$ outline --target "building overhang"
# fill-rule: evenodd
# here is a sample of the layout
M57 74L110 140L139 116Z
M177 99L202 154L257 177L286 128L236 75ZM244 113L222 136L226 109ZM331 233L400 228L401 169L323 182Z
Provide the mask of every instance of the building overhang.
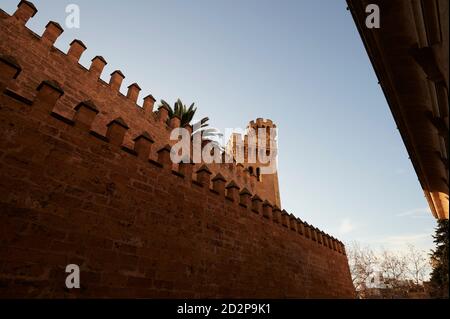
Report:
M434 217L441 219L448 218L449 214L448 136L449 128L448 83L448 0L346 0L352 15L385 96ZM375 4L379 7L380 19L380 28L367 28L366 23L367 14L366 7L370 4Z

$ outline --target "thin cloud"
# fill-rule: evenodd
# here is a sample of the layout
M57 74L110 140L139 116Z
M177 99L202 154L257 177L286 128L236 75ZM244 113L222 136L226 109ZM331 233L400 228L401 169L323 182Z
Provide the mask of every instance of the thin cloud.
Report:
M375 244L385 248L402 251L401 250L407 249L408 245L410 244L420 249L427 250L431 249L429 242L431 236L431 232L424 232L422 233L415 233L396 235L392 235L383 237L377 240L372 240L370 244Z
M407 244L411 243L412 244L420 242L430 237L430 233L420 233L418 234L412 234L400 235L388 236L383 239L382 242L386 243L390 243L396 245Z
M422 208L417 208L397 214L396 215L397 217L401 217L420 218L427 218L431 217L431 212L429 208L430 207L420 207Z

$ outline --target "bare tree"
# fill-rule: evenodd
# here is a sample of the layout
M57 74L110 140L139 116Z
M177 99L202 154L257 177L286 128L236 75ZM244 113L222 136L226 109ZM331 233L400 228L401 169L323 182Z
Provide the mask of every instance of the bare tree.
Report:
M407 271L408 277L412 280L415 285L421 285L423 282L425 277L430 271L430 262L428 259L425 251L419 251L413 244L408 244L408 249L406 255L407 267Z
M347 254L352 280L358 296L361 298L407 298L413 295L413 293L419 293L424 291L423 283L429 271L429 264L426 252L418 250L417 248L410 244L407 250L399 252L383 249L380 251L375 251L368 246L362 247L358 242L353 242L347 245Z
M407 268L407 264L406 257L400 254L390 251L383 249L380 256L380 269L383 279L384 284L388 287L392 288L396 288L406 280Z
M357 293L360 297L364 297L367 287L367 283L372 276L374 276L376 270L377 260L376 254L374 252L371 248L367 246L362 248L358 242L353 242L347 246L347 254L352 280Z

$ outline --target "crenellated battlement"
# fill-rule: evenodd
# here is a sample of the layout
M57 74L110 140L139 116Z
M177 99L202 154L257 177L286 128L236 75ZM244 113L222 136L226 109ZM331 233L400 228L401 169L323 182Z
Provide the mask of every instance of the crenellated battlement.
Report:
M244 157L244 161L247 162L249 161L249 149L253 147L255 150L256 155L261 147L262 148L269 153L272 152L276 153L277 126L269 119L266 120L258 117L258 119L250 121L247 126L245 134L235 133L231 135L226 147L228 151L236 158L237 148L241 146L245 155ZM265 134L263 146L258 140L259 134L261 133Z
M30 1L20 1L16 11L11 17L4 13L0 23L7 25L2 29L10 31L6 35L11 41L3 41L4 45L11 44L0 48L3 55L11 53L12 48L18 48L25 44L17 38L13 28L22 28L27 36L27 49L31 45L33 52L37 52L46 57L37 69L25 56L17 55L16 63L23 66L24 71L20 77L8 87L11 93L20 95L29 100L34 99L35 95L34 88L48 79L66 93L54 104L55 112L67 118L79 117L74 108L69 106L82 101L88 101L97 108L100 115L92 119L92 131L98 132L99 136L107 136L111 134L107 129L109 123L120 117L124 122L129 123L131 128L123 132L124 136L123 144L129 148L133 148L133 138L146 131L155 138L155 147L162 147L167 144L171 145L175 142L169 139L170 130L177 126L175 117L167 126L168 111L164 108L154 109L155 98L149 93L143 100L143 105L139 106L137 102L141 89L137 83L129 84L127 94L123 95L120 91L125 76L119 69L111 72L109 84L101 79L102 72L107 63L106 59L101 56L95 56L91 61L90 68L85 68L78 62L88 48L80 39L73 39L66 54L53 46L56 40L64 31L60 24L54 21L48 22L42 36L37 35L24 25L39 11ZM244 148L244 164L234 161L230 164L210 165L214 171L234 179L241 185L248 188L253 192L261 191L274 203L280 205L277 176L273 182L269 177L263 181L258 167L250 163L249 156L252 149L248 142L248 134L242 137L236 134L235 143L240 138ZM276 128L272 121L259 118L249 123L248 128ZM155 154L150 154L153 160L156 160ZM39 56L32 56L37 60Z
M203 187L227 200L232 202L239 206L242 210L252 212L259 216L270 220L274 225L278 225L296 232L300 236L305 236L304 229L309 227L311 235L305 237L315 241L322 246L336 251L345 255L344 245L333 237L316 228L311 226L262 198L256 194L251 193L246 187L241 187L233 180L227 180L222 174L218 173L212 177L212 173L207 166L203 165L194 172L192 163L181 163L176 167L170 159L171 146L166 145L156 150L151 146L155 143L152 136L145 130L133 137L134 145L130 148L124 144L124 138L130 128L126 122L120 117L112 120L106 126L106 134L102 135L92 129L92 124L99 113L97 106L90 100L80 102L73 106L75 114L70 118L58 113L55 108L57 101L64 95L64 91L54 80L45 80L37 87L35 97L31 102L6 89L6 96L17 101L28 101L25 110L42 121L49 122L56 120L78 131L87 133L85 138L95 138L100 143L109 144L134 157L158 168L167 170L171 174L187 181L197 187ZM1 87L7 87L21 73L21 69L13 57L5 56L0 56ZM152 152L156 160L148 158Z
M167 125L168 114L167 110L163 108L154 109L155 98L151 93L144 97L142 106L137 104L141 89L137 83L130 84L125 95L120 92L125 76L120 70L113 71L108 82L102 80L101 76L107 63L106 59L101 56L95 56L91 61L91 65L87 69L78 62L88 48L80 39L73 39L66 54L53 46L58 37L65 31L57 22L51 21L47 24L42 36L36 34L25 26L26 22L37 13L37 9L28 1L21 1L14 15L10 16L3 12L0 23L7 25L2 29L10 31L5 35L10 39L3 42L4 47L0 46L0 52L7 55L12 53L12 48L19 48L27 42L26 49L46 57L41 63L40 68L36 68L34 61L41 58L35 55L30 59L17 55L17 63L23 66L25 72L8 89L30 100L34 98L34 89L42 80L53 79L65 92L64 96L55 104L55 110L69 118L74 116L74 109L67 106L77 101L92 101L99 110L100 114L92 124L93 130L105 135L107 124L116 118L121 117L127 123L132 123L131 128L125 135L124 144L130 148L133 144L133 136L137 136L140 132L148 130L151 135L155 137L155 147L161 147L167 144L171 145L176 142L169 139L171 129L178 127L177 118L173 118ZM255 176L250 172L233 165L214 165L214 169L234 178L241 184L255 191L261 186ZM24 40L18 39L14 28L21 28L27 36Z
M107 63L105 58L95 55L89 68L81 66L78 61L87 48L81 40L72 40L66 54L52 46L64 30L58 23L49 21L41 37L24 26L38 11L30 1L21 1L13 16L0 11L0 167L0 203L2 212L0 224L13 225L0 235L0 239L9 250L0 254L0 260L8 260L12 249L22 249L27 263L35 263L42 273L25 275L29 281L53 280L69 261L82 264L84 274L93 276L82 296L108 296L115 288L119 297L133 288L131 296L262 296L277 297L290 295L308 297L353 295L343 243L281 208L276 173L261 177L257 173L258 164L236 162L210 165L187 163L173 164L170 157L173 143L169 137L171 130L180 126L179 119L168 120L168 112L164 107L154 110L155 98L149 93L141 106L137 104L141 89L137 83L130 84L126 95L119 92L126 76L119 70L112 72L108 83L100 77ZM60 297L69 294L57 285L27 292L32 295ZM0 279L15 287L16 274L3 267L0 272ZM257 119L249 124L249 128L277 128L271 120ZM204 271L205 265L212 263L225 270L219 273ZM108 282L109 276L119 276L119 282ZM215 288L202 282L215 282ZM100 293L97 287L108 287ZM324 289L317 287L326 283Z
M154 128L154 134L163 137L168 141L170 127L166 125L167 114L163 114L154 108L155 99L152 94L147 94L142 105L137 104L141 89L137 83L129 84L126 95L120 92L125 75L119 70L112 72L108 81L104 81L100 78L107 63L105 58L99 55L92 58L90 66L86 68L78 62L88 48L81 40L75 39L70 43L67 53L63 52L53 45L64 30L59 23L52 21L48 22L41 36L28 29L25 25L38 11L30 1L21 1L18 5L16 12L10 16L2 11L0 17L4 41L0 45L0 52L4 55L14 55L14 51L24 49L31 56L15 54L18 64L22 66L25 72L9 89L29 99L34 99L33 91L40 82L47 79L52 79L57 82L66 93L56 106L59 111L67 116L73 115L73 109L66 107L67 102L86 100L92 100L98 107L103 116L98 118L93 127L104 128L106 124L115 118L121 116L129 123L135 123L136 130L142 130L150 122ZM126 143L133 144L127 136Z
M255 131L259 128L276 128L276 125L269 119L257 118L256 121L252 120L248 125L248 128L251 128L255 130Z
M38 12L37 8L29 1L23 0L18 4L17 9L13 15L3 19L10 20L5 24L14 23L23 26ZM29 30L30 33L40 40L43 45L50 46L52 50L60 51L53 46L57 39L64 31L63 27L57 22L53 21L49 21L46 26L42 36L36 35L33 31ZM65 54L70 62L77 64L80 67L85 68L78 63L83 53L87 50L87 46L79 39L75 39L70 43L68 51ZM93 78L100 80L104 68L107 64L107 61L101 56L95 56L91 61L91 66L87 69ZM120 91L121 85L125 77L119 69L110 74L109 86L114 91ZM132 83L128 88L126 96L130 101L136 103L141 89L137 83ZM144 103L143 107L150 107L149 103ZM154 100L153 96L151 94L147 96ZM151 106L151 110L153 110L153 103ZM2 13L6 16L8 14Z

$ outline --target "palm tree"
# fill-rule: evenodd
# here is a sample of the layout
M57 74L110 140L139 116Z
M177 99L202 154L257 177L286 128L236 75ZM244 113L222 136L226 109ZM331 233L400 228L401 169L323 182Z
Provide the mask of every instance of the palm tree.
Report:
M194 106L193 102L188 109L186 105L185 106L179 98L175 103L173 108L165 100L161 100L161 104L160 107L164 107L168 110L169 116L168 121L175 116L180 117L180 126L184 127L189 124L190 124L197 110ZM208 124L209 118L205 117L192 125L194 130L192 135L202 133L202 139L214 142L220 145L215 139L223 135L217 129L207 127L210 125Z
M198 108L194 108L194 104L193 102L189 108L186 105L185 106L179 98L175 103L173 109L170 104L163 100L161 100L161 104L160 107L162 106L166 107L169 113L169 119L174 118L172 117L177 116L179 117L181 122L179 126L184 127L189 124L192 120ZM206 123L208 121L208 117L201 120Z

